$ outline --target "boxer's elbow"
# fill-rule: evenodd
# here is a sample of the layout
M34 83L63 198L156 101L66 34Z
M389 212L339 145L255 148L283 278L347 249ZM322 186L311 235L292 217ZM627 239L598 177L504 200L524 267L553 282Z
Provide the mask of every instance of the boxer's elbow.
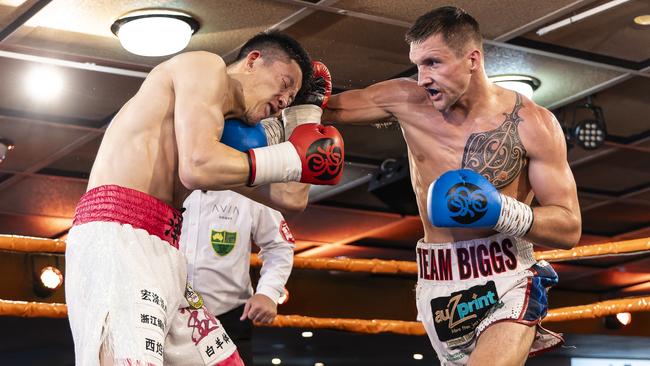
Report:
M578 243L581 237L581 233L582 229L581 220L580 214L570 213L563 220L565 226L563 231L564 232L560 240L556 243L563 249L569 250L575 247Z
M179 162L179 178L182 185L189 190L195 190L204 188L203 178L201 175L201 171L200 166L190 161L185 162Z
M570 247L568 249L575 247L578 243L581 237L582 229L582 224L580 214L572 214L569 223L569 230L568 241L567 245Z

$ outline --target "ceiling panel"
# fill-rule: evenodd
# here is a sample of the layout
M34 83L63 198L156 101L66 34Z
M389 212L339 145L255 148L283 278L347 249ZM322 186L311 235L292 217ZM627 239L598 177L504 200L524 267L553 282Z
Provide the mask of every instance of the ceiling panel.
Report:
M24 171L33 165L50 156L62 148L87 134L88 132L67 128L45 125L27 120L19 120L8 118L0 117L0 135L13 141L15 145L15 149L9 152L6 159L2 164L1 168L9 170Z
M408 45L403 41L404 33L404 28L326 12L317 11L285 30L289 34L299 39L304 47L309 51L312 58L323 61L327 65L331 72L334 87L345 89L364 87L377 82L391 78L411 67L408 57Z
M96 154L102 141L103 135L102 135L84 145L45 168L49 171L55 171L59 174L72 173L84 173L89 174L95 159Z
M650 78L642 77L635 77L616 85L611 88L599 92L594 99L594 103L603 109L608 134L626 137L631 137L650 130L650 92ZM650 39L647 47L629 47L632 48L645 48L650 50ZM645 32L650 36L650 26Z
M25 0L0 0L0 29L5 27L12 21L14 17L13 15L17 8L25 2Z
M650 14L650 3L646 0L632 0L625 3L559 29L550 32L542 36L538 36L533 32L527 33L525 37L531 39L561 46L637 62L641 62L650 59L650 33L647 27L636 25L633 20L636 16ZM588 6L575 13L594 7Z
M437 0L410 0L407 7L405 2L397 0L385 1L363 0L342 0L333 5L336 7L409 22L413 22L421 15L437 7L451 5L463 8L475 17L481 25L482 34L489 38L494 38L537 20L561 7L574 3L574 0L554 0L544 1L526 0L522 1L512 0L503 1L495 0L483 0L479 2L470 0L441 1Z
M614 193L628 190L635 187L639 187L650 183L650 166L650 154L631 150L619 150L595 160L577 167L572 168L578 187L600 190Z
M521 74L536 77L541 81L541 85L534 93L533 100L543 106L550 106L572 97L584 91L621 75L619 72L602 69L582 64L530 53L515 49L489 45L485 45L485 68L488 76L493 76L507 74Z
M0 88L0 109L10 111L5 113L18 113L23 112L33 116L46 116L53 119L68 118L81 124L93 125L93 121L100 121L93 126L98 127L102 121L115 112L131 97L136 93L143 79L55 66L47 66L46 69L59 74L63 85L60 93L40 99L36 98L27 87L26 79L35 70L43 67L41 63L23 61L4 57L0 57L0 74L2 74L2 88ZM42 83L45 88L51 81L43 78Z
M650 212L647 205L639 205L628 203L615 202L582 213L582 217L583 223L582 227L584 232L593 233L599 235L613 236L619 234L646 226L650 223Z
M49 4L7 41L11 44L68 53L109 59L117 61L148 65L155 65L169 57L144 57L133 55L122 49L117 38L110 31L111 24L123 14L135 10L157 7L184 11L195 17L201 23L201 28L193 37L186 51L197 50L204 50L223 55L244 43L250 37L289 16L300 8L294 6L271 1L255 0L220 0L172 1L122 0L118 1L110 0L57 0Z
M18 184L14 184L0 192L0 212L9 212L23 214L28 214L72 218L77 203L82 194L86 191L87 183L82 181L65 180L42 177L27 177Z

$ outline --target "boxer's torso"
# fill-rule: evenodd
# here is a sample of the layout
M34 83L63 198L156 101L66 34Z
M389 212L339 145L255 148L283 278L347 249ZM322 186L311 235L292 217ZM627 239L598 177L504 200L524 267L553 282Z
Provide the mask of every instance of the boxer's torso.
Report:
M391 110L400 123L408 148L411 178L425 232L425 242L451 242L489 236L494 232L484 229L448 228L433 227L427 217L427 189L434 180L446 171L463 168L469 168L487 177L502 193L527 203L532 202L532 192L527 174L527 157L525 148L519 137L519 130L526 122L524 109L529 101L520 100L517 106L515 94L502 89L479 113L470 112L463 121L448 121L433 107L424 90L413 83L413 103L404 104Z
M114 184L147 193L176 207L181 207L183 200L189 193L180 182L178 171L178 154L174 128L175 95L170 72L164 63L152 70L135 96L125 104L114 118L104 136L90 175L88 190L101 185Z

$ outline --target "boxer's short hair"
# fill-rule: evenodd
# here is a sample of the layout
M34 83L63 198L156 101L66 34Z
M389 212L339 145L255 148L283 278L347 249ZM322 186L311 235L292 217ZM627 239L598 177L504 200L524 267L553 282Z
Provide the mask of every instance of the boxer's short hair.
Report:
M445 6L430 11L419 17L408 31L405 36L407 43L418 43L423 41L436 34L441 34L448 47L458 56L460 56L467 51L468 44L473 43L480 48L482 48L482 38L478 22L468 13L463 9L451 6Z
M305 49L295 39L288 35L277 31L268 31L259 33L250 39L243 45L238 54L236 61L242 60L252 51L256 50L260 51L265 59L270 61L285 57L285 60L294 60L300 67L302 74L302 79L301 88L297 93L296 100L310 88L310 82L312 78L312 73L311 58Z

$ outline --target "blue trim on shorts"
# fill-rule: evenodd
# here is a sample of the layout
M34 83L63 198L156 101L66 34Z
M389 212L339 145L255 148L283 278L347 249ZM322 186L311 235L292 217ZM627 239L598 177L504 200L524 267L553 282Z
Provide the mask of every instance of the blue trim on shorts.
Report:
M535 274L530 280L531 282L529 288L527 309L526 307L522 320L531 322L540 320L546 316L548 308L548 300L547 293L548 289L558 283L559 279L557 274L549 264L542 265L536 264L531 269Z

